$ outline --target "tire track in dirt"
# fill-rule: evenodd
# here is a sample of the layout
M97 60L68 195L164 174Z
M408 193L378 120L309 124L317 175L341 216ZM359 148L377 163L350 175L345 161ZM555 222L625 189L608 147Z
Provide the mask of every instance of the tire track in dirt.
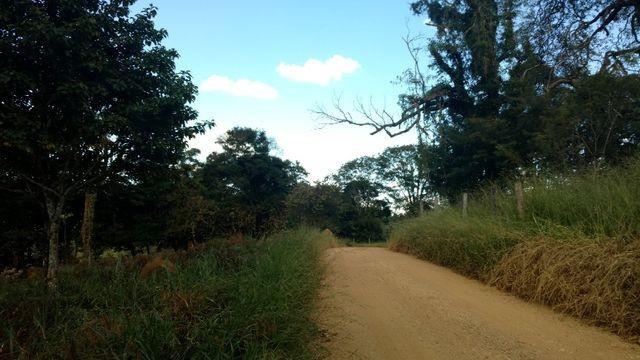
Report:
M628 343L603 330L588 326L572 318L553 312L545 307L525 302L444 268L406 255L379 248L342 247L326 250L325 259L328 268L318 313L318 321L326 336L325 340L331 359L640 359L640 346Z

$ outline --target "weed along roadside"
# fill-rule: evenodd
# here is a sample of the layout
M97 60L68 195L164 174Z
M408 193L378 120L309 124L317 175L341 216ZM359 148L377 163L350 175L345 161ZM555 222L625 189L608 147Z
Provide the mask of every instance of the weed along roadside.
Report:
M632 342L638 342L640 338L640 304L637 300L640 289L640 210L640 161L634 160L626 166L611 169L594 176L593 173L534 179L516 186L516 191L476 193L473 201L469 202L466 216L456 208L435 210L427 215L395 224L390 236L390 248L451 268L462 274L479 279L497 288L514 294L524 299L549 306L555 310L577 317L589 323L604 327Z
M323 247L328 245L333 239L313 229L298 229L278 233L262 241L247 239L231 246L224 240L212 241L189 252L168 252L152 258L144 264L136 263L133 259L121 258L109 265L101 264L88 268L80 265L62 267L56 294L49 292L39 281L18 280L0 285L0 308L1 328L0 355L10 358L142 358L153 359L168 358L315 358L319 350L313 345L317 330L310 318L322 274L322 268L318 260Z

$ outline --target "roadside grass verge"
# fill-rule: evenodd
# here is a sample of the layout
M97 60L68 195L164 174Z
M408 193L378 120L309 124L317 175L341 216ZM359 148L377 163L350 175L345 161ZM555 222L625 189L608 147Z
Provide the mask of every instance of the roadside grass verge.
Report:
M310 319L322 275L322 267L319 261L320 251L333 240L311 228L281 232L262 241L251 241L233 245L226 241L213 241L201 250L175 256L175 271L160 270L144 280L138 275L138 267L131 268L119 259L114 265L83 268L78 266L62 268L57 292L50 292L40 281L23 281L0 284L0 357L17 358L130 358L148 359L169 358L175 359L192 358L219 359L246 358L258 359L316 358L321 350L313 347L317 333L316 325Z
M638 343L640 339L640 242L628 244L618 244L614 242L571 242L548 239L539 239L519 244L495 266L488 282L499 289L513 293L527 300L551 306L555 310L581 318L595 325L606 327L616 333Z
M397 251L405 252L453 269L465 275L486 280L490 271L506 252L523 239L522 234L499 223L478 217L469 217L464 219L458 215L456 209L443 209L418 218L405 220L394 225L389 242L390 248Z
M640 336L640 160L634 160L626 166L608 170L597 174L589 173L531 179L525 182L525 218L518 219L514 195L510 190L500 192L493 198L490 190L472 195L467 217L462 217L460 209L452 207L437 210L421 217L407 220L394 224L390 237L390 248L413 255L453 269L465 275L482 280L498 288L515 294L527 300L548 305L557 310L607 328L624 337L638 342Z

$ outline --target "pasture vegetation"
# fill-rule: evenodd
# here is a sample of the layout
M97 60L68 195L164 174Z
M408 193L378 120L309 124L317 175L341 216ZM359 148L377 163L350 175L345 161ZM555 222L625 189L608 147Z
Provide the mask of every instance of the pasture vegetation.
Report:
M543 177L528 180L525 184L525 217L521 220L517 215L515 198L512 191L498 192L494 203L491 191L479 192L470 201L468 216L464 217L457 207L436 210L424 216L395 224L390 236L390 245L392 249L409 253L453 269L529 300L549 305L558 310L606 327L621 335L636 339L640 336L640 305L637 300L640 287L640 160L634 160L627 165L598 173L588 172L565 176Z
M89 267L67 266L61 269L57 292L52 292L38 281L18 281L0 285L0 313L1 323L0 355L15 358L139 358L143 359L166 358L205 358L218 359L241 358L313 358L319 354L319 348L313 347L316 328L310 317L322 273L318 257L322 248L336 242L333 237L308 228L280 232L262 241L250 240L231 243L221 240L210 242L195 251L166 253L167 257L175 262L175 271L159 270L144 280L139 275L139 268L131 258L114 259L110 265Z

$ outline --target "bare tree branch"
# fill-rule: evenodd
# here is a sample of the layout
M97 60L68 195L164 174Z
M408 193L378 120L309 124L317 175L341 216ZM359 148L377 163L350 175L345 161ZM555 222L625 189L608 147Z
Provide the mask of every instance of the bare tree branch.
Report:
M322 125L346 124L356 126L373 128L371 135L383 132L390 137L395 137L407 133L420 124L423 115L429 113L440 110L451 90L450 85L438 84L427 91L427 80L420 68L419 52L424 49L413 45L416 41L423 40L421 36L412 37L408 34L403 40L413 62L412 69L405 72L403 81L410 86L411 95L400 95L399 105L401 109L400 115L393 115L385 108L376 107L371 99L366 105L359 99L354 101L351 111L346 109L339 96L334 98L331 111L320 105L310 111L318 117L327 121Z
M376 108L373 104L365 105L359 100L355 101L353 107L356 116L350 111L346 110L339 98L335 99L333 105L333 111L328 111L325 107L320 106L310 111L317 116L328 121L325 125L347 124L357 126L373 128L372 135L383 132L392 137L398 136L408 132L418 124L421 114L439 110L444 99L449 92L449 88L445 86L437 86L426 93L424 97L415 97L415 103L410 107L403 109L399 117L394 117L385 109Z

